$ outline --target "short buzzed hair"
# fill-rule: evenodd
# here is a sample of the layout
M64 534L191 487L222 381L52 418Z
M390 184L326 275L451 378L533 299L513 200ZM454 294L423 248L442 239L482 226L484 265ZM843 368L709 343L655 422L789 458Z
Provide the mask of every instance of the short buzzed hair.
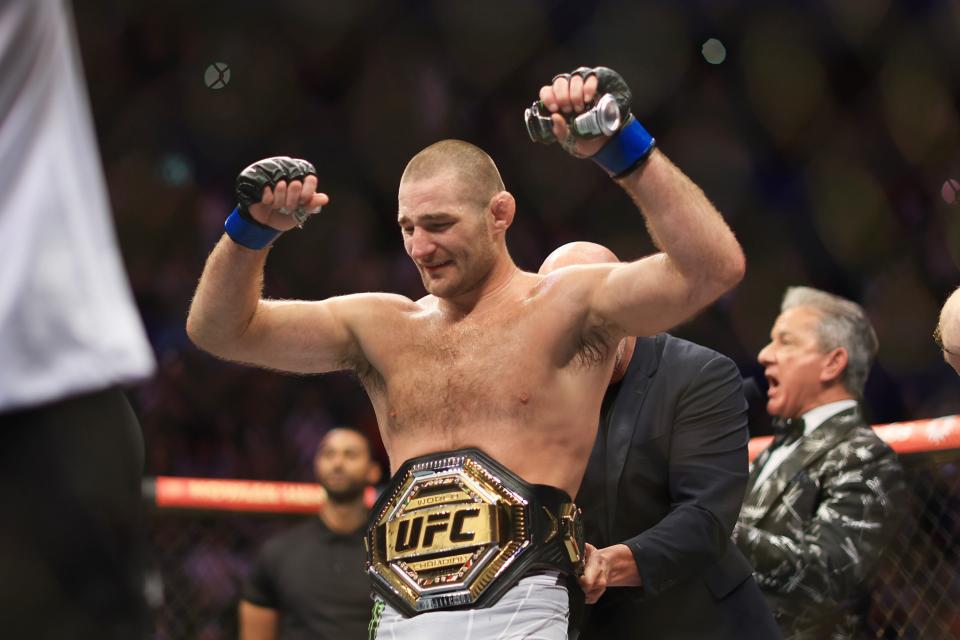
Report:
M322 437L319 442L315 451L316 456L321 454L330 436L336 433L350 433L356 435L363 442L367 455L371 460L374 458L372 445L368 436L358 428L353 426L344 425L330 428Z
M485 206L496 193L506 189L495 163L489 155L477 146L461 140L447 139L430 145L415 155L408 163L401 178L401 184L408 181L433 177L448 171L455 171L465 188L481 204Z
M811 287L789 287L785 293L781 307L781 312L800 306L808 306L817 310L820 315L816 330L819 349L825 353L842 346L848 354L848 363L842 374L842 382L847 391L857 398L862 398L864 386L871 366L878 351L879 343L874 329L861 306L847 299Z

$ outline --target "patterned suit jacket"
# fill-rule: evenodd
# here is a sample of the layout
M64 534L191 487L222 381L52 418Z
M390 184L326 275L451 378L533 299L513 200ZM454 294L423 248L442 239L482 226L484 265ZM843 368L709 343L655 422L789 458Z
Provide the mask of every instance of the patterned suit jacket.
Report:
M758 473L770 455L769 448L760 454L751 468L746 498L734 531L734 539L755 568L755 576L777 618L786 640L841 640L857 637L866 582L881 554L894 533L907 499L902 470L895 454L863 420L857 407L833 416L800 441L798 446L761 485L755 486Z

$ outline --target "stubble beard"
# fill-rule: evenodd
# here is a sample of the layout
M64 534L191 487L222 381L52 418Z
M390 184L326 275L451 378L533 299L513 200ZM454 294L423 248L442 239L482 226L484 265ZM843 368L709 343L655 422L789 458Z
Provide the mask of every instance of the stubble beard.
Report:
M451 258L452 264L450 268L456 270L456 280L445 284L445 291L439 292L429 284L430 280L425 271L421 271L421 276L425 289L432 295L439 298L448 299L457 297L468 293L481 286L493 271L496 260L496 249L492 234L485 232L482 238L483 246L478 244L475 251L466 259L458 258Z
M353 503L361 499L365 490L365 486L361 485L351 485L346 488L341 490L332 490L325 487L328 501L340 505Z

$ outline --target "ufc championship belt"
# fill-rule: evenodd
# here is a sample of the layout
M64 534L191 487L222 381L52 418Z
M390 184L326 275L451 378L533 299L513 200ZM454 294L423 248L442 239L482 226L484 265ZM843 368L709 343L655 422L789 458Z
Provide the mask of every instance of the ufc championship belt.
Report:
M376 593L407 617L428 611L491 606L525 575L538 568L558 569L568 575L578 575L582 569L584 546L581 513L567 493L553 486L529 484L480 450L469 448L412 458L400 468L373 508L371 523L366 533L367 567Z

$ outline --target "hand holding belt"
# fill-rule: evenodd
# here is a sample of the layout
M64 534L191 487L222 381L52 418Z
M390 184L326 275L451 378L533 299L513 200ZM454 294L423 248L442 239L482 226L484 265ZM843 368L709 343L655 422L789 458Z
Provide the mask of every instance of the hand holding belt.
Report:
M527 483L478 449L464 449L414 458L401 467L374 507L367 535L368 571L378 594L408 617L429 610L491 606L522 577L537 568L550 568L574 575L582 571L584 546L581 514L567 493L555 487Z

